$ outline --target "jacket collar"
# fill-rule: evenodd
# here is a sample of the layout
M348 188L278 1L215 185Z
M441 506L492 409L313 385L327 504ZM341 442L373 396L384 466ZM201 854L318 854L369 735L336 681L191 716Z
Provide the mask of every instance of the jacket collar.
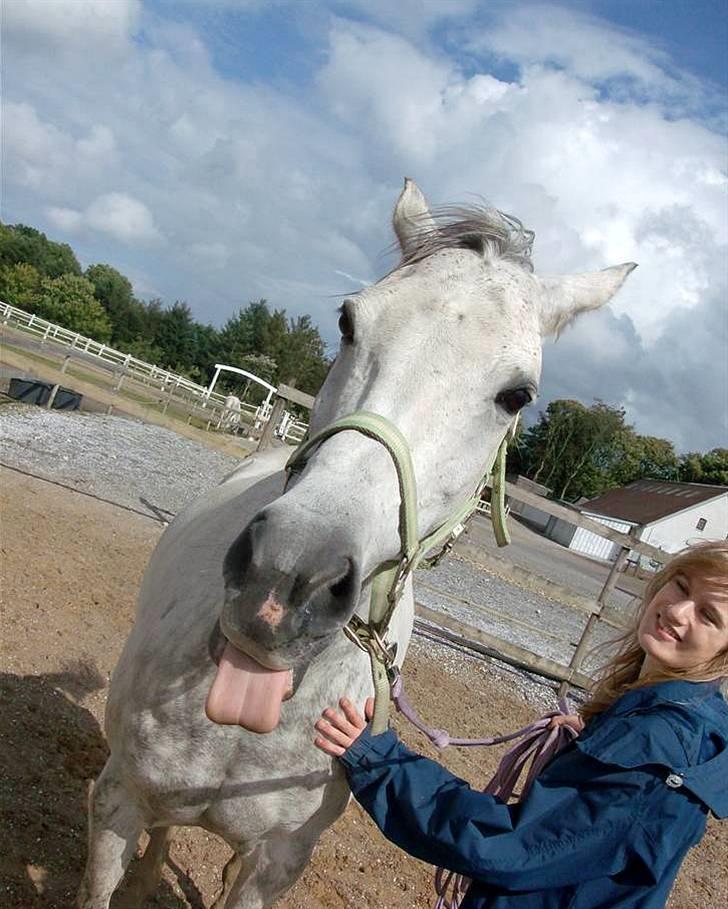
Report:
M647 709L660 704L680 705L696 709L716 696L720 697L718 681L696 682L680 680L670 680L630 690L620 697L601 716L622 716Z

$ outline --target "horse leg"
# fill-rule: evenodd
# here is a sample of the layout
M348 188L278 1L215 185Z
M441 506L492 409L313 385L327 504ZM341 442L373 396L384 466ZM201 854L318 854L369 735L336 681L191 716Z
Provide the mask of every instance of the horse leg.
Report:
M226 864L223 870L223 888L210 909L225 909L226 903L233 886L239 874L242 867L242 860L239 854L235 853Z
M237 875L230 885L226 901L219 906L225 909L269 909L281 895L293 885L303 872L310 859L317 838L309 839L298 830L291 833L276 833L273 838L260 842L249 852L233 857L226 867L225 875L230 878L237 869ZM229 888L227 881L220 899Z
M89 795L89 827L87 863L77 901L78 909L108 909L110 898L119 883L136 848L139 837L144 827L141 814L135 804L133 797L124 787L110 758Z
M160 882L163 867L167 854L168 845L172 829L168 827L158 827L150 830L150 838L142 857L133 867L128 887L125 887L124 904L133 909L137 909L156 893Z

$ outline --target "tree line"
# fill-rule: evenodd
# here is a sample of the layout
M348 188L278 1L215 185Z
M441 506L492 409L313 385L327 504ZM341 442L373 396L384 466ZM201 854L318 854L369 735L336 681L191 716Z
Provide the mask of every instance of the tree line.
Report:
M159 298L144 302L135 296L130 280L109 264L93 264L83 271L70 245L49 240L43 233L29 226L0 224L0 299L71 330L206 385L212 377L216 361L246 369L273 384L293 379L300 390L315 395L330 368L321 335L308 314L290 319L284 309L271 309L265 299L252 302L241 308L219 329L195 320L187 303L181 300L166 306ZM219 384L235 382L222 376Z
M541 412L535 424L519 433L508 448L508 472L521 474L548 487L556 498L572 502L596 497L609 489L621 487L638 479L691 482L728 486L728 448L716 448L706 452L694 452L678 455L670 441L662 438L641 435L625 421L625 410L599 401L587 406L575 400L554 400Z

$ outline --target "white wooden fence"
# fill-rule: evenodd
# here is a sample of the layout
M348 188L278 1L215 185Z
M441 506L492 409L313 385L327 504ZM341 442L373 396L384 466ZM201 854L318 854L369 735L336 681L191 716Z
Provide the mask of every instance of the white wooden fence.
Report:
M166 395L164 413L173 397L182 398L183 407L189 402L196 408L210 408L215 410L206 426L224 430L234 430L240 423L241 412L247 413L250 421L256 430L261 430L272 414L272 407L258 407L243 401L238 411L226 406L227 395L214 392L184 376L175 373L53 323L4 302L0 301L0 322L35 336L42 342L51 342L68 349L69 354L91 358L97 365L115 372L119 377L114 390L118 392L125 378L132 378ZM283 413L281 424L275 428L279 438L297 443L301 441L307 429L307 424L294 418L292 414Z

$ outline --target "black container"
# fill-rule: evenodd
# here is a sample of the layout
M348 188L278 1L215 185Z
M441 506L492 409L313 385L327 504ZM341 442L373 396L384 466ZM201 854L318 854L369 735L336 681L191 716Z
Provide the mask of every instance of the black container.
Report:
M53 402L52 409L69 410L79 410L83 395L81 393L77 393L70 389L60 387Z
M49 383L35 380L15 378L11 378L9 385L8 392L9 396L25 403L31 403L41 405L46 404L50 396L53 386Z
M11 378L8 390L9 396L24 403L46 406L54 386L50 383L31 379ZM67 410L78 410L82 400L82 394L61 386L57 392L52 405L52 409Z

